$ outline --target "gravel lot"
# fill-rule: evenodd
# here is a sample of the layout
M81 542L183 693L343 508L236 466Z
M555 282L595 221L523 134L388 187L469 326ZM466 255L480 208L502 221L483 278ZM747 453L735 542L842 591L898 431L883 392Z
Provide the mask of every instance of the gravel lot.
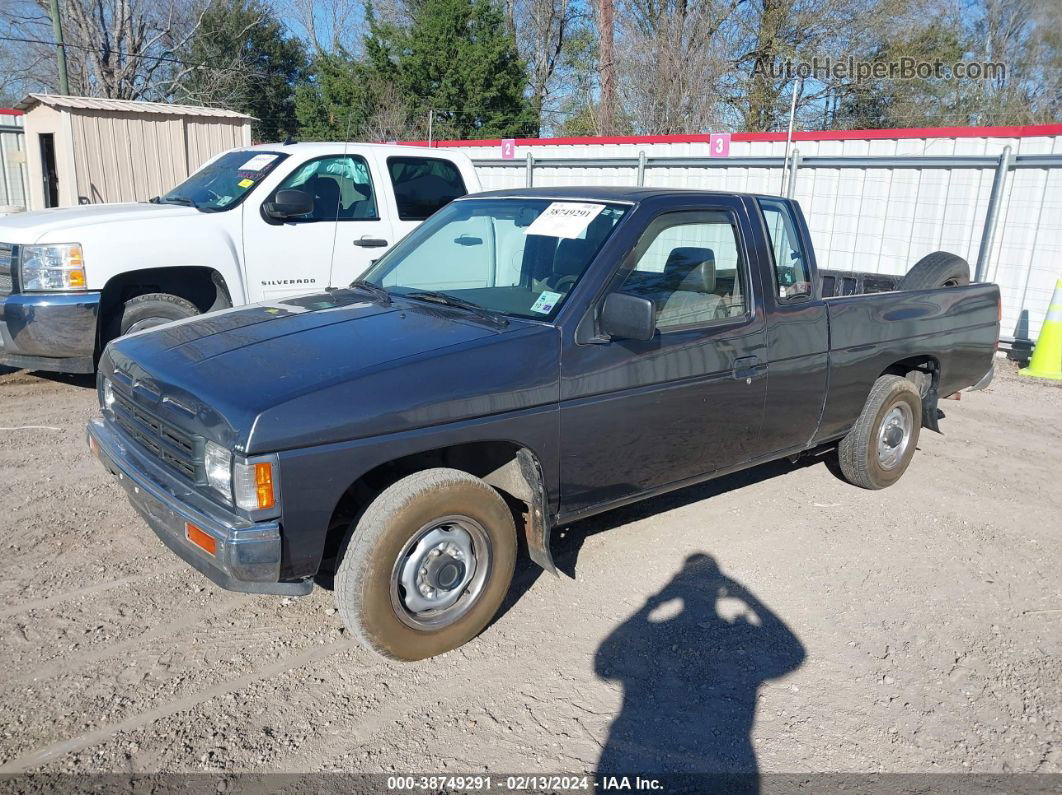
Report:
M843 484L822 462L773 464L573 525L553 545L567 575L556 579L521 563L511 601L484 635L458 651L419 664L386 664L363 651L343 632L329 592L321 589L302 599L240 595L219 590L164 549L84 447L83 426L96 409L91 381L8 371L0 373L0 771L282 771L571 773L595 770L600 760L644 772L721 769L773 772L1062 772L1062 388L1017 377L1002 360L1003 371L989 390L945 403L944 436L924 432L911 469L896 486L876 493Z

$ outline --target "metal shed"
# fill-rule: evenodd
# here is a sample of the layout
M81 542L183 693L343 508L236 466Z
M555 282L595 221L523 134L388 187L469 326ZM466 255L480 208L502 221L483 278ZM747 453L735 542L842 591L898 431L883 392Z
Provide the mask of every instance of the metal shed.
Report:
M0 108L0 215L20 210L25 208L27 187L22 112L14 109Z
M139 201L167 192L214 155L232 148L251 145L251 116L224 109L98 98L30 94L19 106L24 112L29 190L28 210L92 203Z

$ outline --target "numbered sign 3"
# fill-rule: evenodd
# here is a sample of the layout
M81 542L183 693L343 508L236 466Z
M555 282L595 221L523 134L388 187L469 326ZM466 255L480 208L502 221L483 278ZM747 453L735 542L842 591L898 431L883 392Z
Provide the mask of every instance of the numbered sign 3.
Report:
M710 157L728 157L731 137L730 133L714 133L710 135Z

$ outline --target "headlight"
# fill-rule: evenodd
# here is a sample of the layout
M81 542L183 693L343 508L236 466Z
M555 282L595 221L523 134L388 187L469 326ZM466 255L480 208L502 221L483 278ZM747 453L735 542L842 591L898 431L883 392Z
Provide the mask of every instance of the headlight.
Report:
M204 467L208 484L224 498L226 502L232 502L232 454L228 450L213 442L207 441L204 452Z
M103 407L107 409L111 409L115 401L112 384L109 378L103 377L102 382L101 398Z
M21 290L26 291L46 291L85 290L87 283L81 246L77 244L58 244L56 245L36 245L19 247L20 255Z

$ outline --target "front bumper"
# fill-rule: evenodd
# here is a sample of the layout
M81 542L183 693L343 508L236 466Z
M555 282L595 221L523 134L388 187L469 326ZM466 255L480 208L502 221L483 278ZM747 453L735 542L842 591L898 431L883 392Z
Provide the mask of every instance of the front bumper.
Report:
M297 595L304 595L312 591L313 581L278 582L282 552L280 528L277 521L251 522L226 511L210 502L133 447L108 422L96 417L87 426L89 445L107 469L116 476L125 489L130 502L168 548L222 588L239 592ZM213 556L187 540L185 523L191 523L215 540L216 549Z
M17 293L0 297L0 363L18 368L75 373L93 373L100 297L100 292L75 293Z

